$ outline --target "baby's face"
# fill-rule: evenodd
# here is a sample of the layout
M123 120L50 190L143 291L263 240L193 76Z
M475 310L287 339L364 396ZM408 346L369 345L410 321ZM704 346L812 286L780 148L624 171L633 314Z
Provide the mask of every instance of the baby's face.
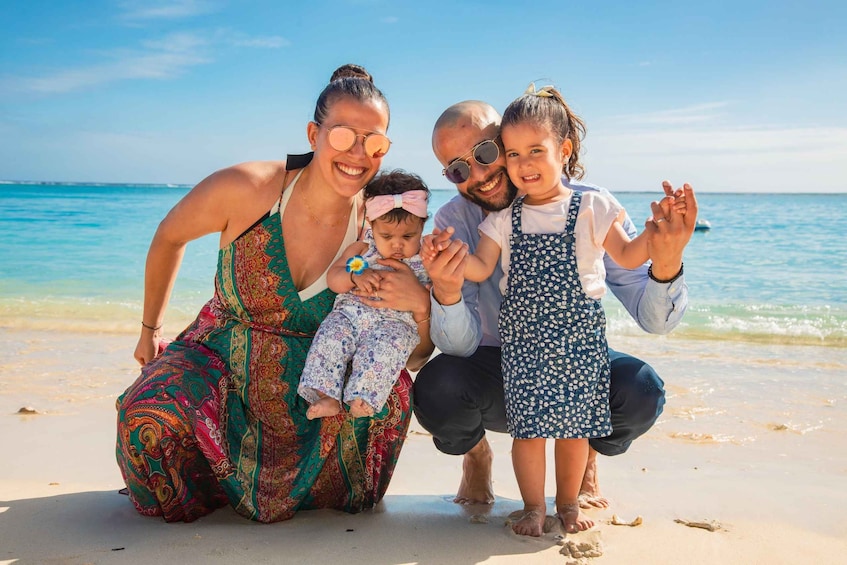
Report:
M403 259L410 258L419 252L423 228L425 220L414 216L408 216L404 221L396 222L390 222L378 218L372 221L371 225L377 250L383 258Z

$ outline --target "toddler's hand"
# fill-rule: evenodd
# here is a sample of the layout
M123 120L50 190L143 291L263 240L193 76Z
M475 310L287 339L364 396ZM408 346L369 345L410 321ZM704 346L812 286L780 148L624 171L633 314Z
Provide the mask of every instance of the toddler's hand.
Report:
M432 261L445 249L450 245L452 235L455 231L453 227L449 227L444 230L438 228L434 228L432 233L427 235L422 238L421 256L425 264Z

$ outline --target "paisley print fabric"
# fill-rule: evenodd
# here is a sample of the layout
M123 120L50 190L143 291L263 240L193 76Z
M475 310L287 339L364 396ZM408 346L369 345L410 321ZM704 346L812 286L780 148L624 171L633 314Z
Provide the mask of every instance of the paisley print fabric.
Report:
M374 506L385 493L409 425L411 377L403 370L384 406L373 418L350 419L346 414L310 421L304 416L308 405L297 393L298 380L314 333L331 308L335 295L329 288L302 302L289 274L279 213L271 214L219 253L215 294L196 319L164 352L143 368L140 378L117 400L118 417L117 458L132 501L141 514L163 517L167 521L191 521L229 503L242 516L266 523L290 518L298 509L331 508L354 512Z

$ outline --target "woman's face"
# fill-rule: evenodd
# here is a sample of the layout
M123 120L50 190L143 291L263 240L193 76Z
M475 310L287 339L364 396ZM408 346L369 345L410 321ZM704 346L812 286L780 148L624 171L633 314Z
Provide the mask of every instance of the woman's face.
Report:
M386 134L389 119L387 109L381 102L374 100L361 102L349 97L343 97L336 100L329 108L325 119L321 125L310 123L307 130L310 143L315 152L312 165L316 166L319 174L333 187L336 192L345 197L352 197L368 183L380 169L383 155L368 155L364 148L364 136L374 132ZM345 126L353 129L358 136L352 147L345 151L339 151L333 148L328 139L329 130L335 126Z

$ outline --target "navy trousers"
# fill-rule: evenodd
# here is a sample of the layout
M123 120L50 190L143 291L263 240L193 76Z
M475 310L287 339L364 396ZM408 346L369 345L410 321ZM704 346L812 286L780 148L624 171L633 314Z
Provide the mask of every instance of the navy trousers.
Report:
M441 354L430 360L418 373L414 382L413 395L415 415L422 426L432 434L436 447L445 454L461 455L473 448L483 437L486 431L507 432L500 354L500 347L479 347L472 356L463 357ZM664 383L652 367L639 359L610 349L611 368L610 397L612 432L609 436L589 440L591 447L601 454L609 456L624 453L633 441L648 430L661 414L665 401Z

